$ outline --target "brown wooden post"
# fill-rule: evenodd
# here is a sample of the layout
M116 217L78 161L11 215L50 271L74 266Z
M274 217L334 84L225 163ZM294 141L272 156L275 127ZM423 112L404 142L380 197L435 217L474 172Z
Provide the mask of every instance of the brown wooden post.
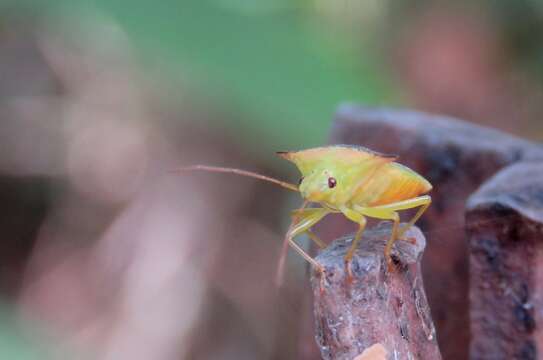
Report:
M470 349L470 358L479 360L492 359L539 359L543 353L543 162L517 164L504 169L486 183L469 199L466 218L468 233L470 260L470 314L472 339Z
M435 331L424 291L420 263L426 242L420 230L413 228L405 234L410 241L397 241L393 253L395 264L395 271L388 271L384 257L384 245L390 236L391 224L382 222L377 227L364 231L364 238L353 259L352 268L354 279L350 282L346 275L344 256L352 240L352 235L335 241L318 255L317 259L326 269L326 275L323 279L318 272L313 272L311 281L314 295L314 310L316 325L316 340L321 350L322 358L328 360L352 360L356 357L362 358L381 359L382 356L360 356L363 352L373 346L372 353L387 353L387 359L417 359L440 360L441 356L437 344Z
M427 178L434 186L432 193L433 203L427 212L417 223L428 237L428 246L422 268L428 297L443 357L449 360L460 360L468 358L469 336L468 287L468 255L464 229L464 219L465 201L483 182L502 168L517 161L532 159L543 159L543 150L537 145L495 130L482 127L455 119L412 111L368 108L352 105L344 105L338 110L332 131L330 143L338 143L362 145L378 151L400 155L400 162L409 166ZM338 217L320 228L322 237L336 237L352 229L352 225Z

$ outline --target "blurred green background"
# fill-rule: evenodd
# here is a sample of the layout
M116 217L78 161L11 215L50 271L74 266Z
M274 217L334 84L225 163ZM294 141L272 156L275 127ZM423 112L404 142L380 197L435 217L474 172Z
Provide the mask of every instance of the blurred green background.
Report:
M223 126L231 131L233 136L239 135L238 127L259 134L261 139L254 142L255 148L266 151L288 148L295 149L322 144L325 140L330 120L337 105L343 101L356 101L374 104L390 104L394 98L375 34L382 28L386 2L342 0L338 1L274 0L247 1L241 0L170 0L157 2L141 1L67 1L13 1L4 13L10 15L23 8L35 19L46 22L64 34L89 37L95 29L91 28L103 17L121 27L138 53L140 63L172 81L171 101L178 101L181 94L179 84L185 88L192 100L204 106L218 107L229 116L222 116Z

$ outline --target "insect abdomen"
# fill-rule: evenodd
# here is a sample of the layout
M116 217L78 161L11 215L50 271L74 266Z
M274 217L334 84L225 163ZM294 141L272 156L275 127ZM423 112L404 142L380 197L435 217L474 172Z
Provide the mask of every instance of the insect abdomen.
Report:
M361 206L375 206L384 205L404 200L410 199L429 192L432 188L431 184L420 175L408 168L398 163L392 162L384 165L363 185L354 199L354 203Z

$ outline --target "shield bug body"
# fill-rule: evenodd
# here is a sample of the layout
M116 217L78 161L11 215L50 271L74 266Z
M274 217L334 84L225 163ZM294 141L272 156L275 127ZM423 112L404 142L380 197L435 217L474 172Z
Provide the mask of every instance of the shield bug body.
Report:
M432 188L431 184L419 174L396 162L397 157L378 153L362 147L343 145L334 145L298 151L278 152L279 156L294 163L301 173L299 184L295 185L258 174L242 170L198 165L184 168L180 170L201 170L234 173L272 182L291 190L299 192L305 201L301 209L293 211L292 222L284 240L319 271L324 271L320 264L302 249L293 239L304 232L321 248L326 245L311 232L312 227L327 215L333 213L340 213L359 226L350 247L345 256L345 262L350 275L350 264L366 225L366 217L393 221L392 232L384 250L387 265L391 268L391 250L393 245L417 220L430 205L431 199L427 194ZM398 211L419 207L417 212L405 226L399 227L400 218ZM307 208L312 202L316 207Z

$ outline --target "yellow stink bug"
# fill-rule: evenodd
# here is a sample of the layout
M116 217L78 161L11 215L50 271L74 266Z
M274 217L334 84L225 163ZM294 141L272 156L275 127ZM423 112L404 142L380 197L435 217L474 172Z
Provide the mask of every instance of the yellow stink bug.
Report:
M233 173L269 181L294 191L299 192L305 201L303 207L294 211L292 223L284 240L318 270L324 272L324 268L293 241L296 236L305 233L321 248L326 245L311 232L311 228L328 214L340 213L358 225L358 230L344 258L350 276L350 263L366 225L366 217L393 221L392 233L384 249L389 269L391 265L391 250L393 245L416 221L432 202L430 196L424 195L432 189L432 185L420 175L395 161L397 157L378 153L362 147L343 145L335 145L298 151L278 152L279 156L294 163L301 173L299 184L295 185L255 173L237 169L198 165L183 168L179 170L200 170ZM418 211L408 223L399 230L399 211L416 207L420 207ZM319 204L318 207L306 208L309 203Z

